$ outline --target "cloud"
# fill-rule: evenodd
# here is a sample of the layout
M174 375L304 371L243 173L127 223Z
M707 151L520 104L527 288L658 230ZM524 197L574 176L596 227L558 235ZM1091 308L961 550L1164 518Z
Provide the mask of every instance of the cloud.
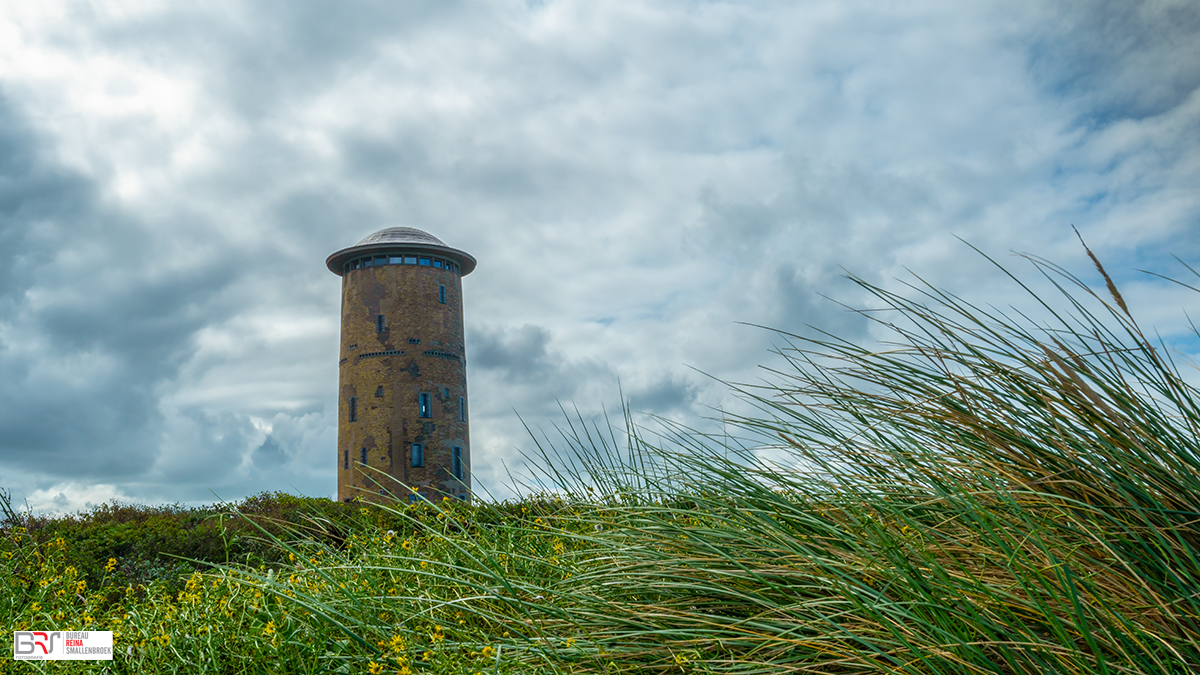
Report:
M139 503L137 499L125 494L115 486L107 484L79 483L74 481L56 484L48 488L34 491L27 496L24 503L15 505L18 508L27 507L29 511L42 515L53 516L68 515L87 511L97 506L108 503Z
M388 225L417 226L478 257L480 267L464 280L474 471L496 487L529 439L516 409L532 427L547 427L575 402L591 421L631 400L635 408L681 420L738 404L719 380L757 382L777 336L747 323L811 336L810 325L862 343L879 337L867 320L820 296L862 307L874 301L841 276L847 272L906 294L910 271L984 305L1005 306L1017 297L1004 274L969 251L957 236L1007 265L1009 250L1036 252L1097 283L1071 227L1075 225L1121 283L1133 284L1145 314L1180 344L1196 302L1134 272L1200 256L1200 38L1200 11L1189 1L967 4L933 0L881 8L874 3L489 1L336 3L236 0L222 4L27 2L0 12L0 470L29 494L67 483L111 485L136 499L202 501L281 488L326 495L333 492L339 281L322 266L326 255Z

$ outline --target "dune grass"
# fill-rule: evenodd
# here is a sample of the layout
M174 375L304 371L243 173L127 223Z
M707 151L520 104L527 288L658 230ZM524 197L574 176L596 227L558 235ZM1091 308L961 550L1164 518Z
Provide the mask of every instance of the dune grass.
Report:
M1188 673L1200 671L1200 399L1169 352L1142 333L1119 291L1096 262L1107 288L1101 294L1047 261L1029 259L1058 291L1056 298L1028 294L1029 315L974 306L938 289L916 285L901 295L858 281L881 304L865 314L891 336L883 348L870 350L828 334L817 339L781 335L780 363L765 383L736 387L757 412L722 420L732 432L713 436L660 419L646 430L626 412L622 433L568 418L557 441L540 443L531 459L553 491L506 503L365 507L357 520L330 522L348 535L338 543L263 529L283 562L273 568L226 565L196 579L172 603L189 600L245 618L235 627L211 620L220 635L244 632L240 650L201 652L194 622L163 644L132 637L150 672L189 672L552 673ZM105 617L140 615L138 602L108 602ZM9 610L31 621L28 599ZM113 662L119 672L134 672L129 663ZM166 618L154 630L172 631Z

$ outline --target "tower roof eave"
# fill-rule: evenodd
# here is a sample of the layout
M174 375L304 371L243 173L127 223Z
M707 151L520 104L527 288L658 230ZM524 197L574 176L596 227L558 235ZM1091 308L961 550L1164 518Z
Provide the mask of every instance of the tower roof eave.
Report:
M446 246L438 239L421 231L410 228L390 228L373 234L353 246L342 249L329 256L326 261L328 269L339 276L343 275L342 268L345 262L354 258L369 254L392 252L415 252L432 254L451 259L459 265L461 275L465 276L474 270L477 260L466 252Z

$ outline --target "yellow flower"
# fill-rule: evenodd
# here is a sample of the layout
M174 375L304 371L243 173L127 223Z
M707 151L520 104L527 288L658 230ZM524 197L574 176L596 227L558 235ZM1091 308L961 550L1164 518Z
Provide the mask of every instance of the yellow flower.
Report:
M35 602L30 609L35 612L39 611L41 608L40 604Z
M369 663L368 668L369 672L373 675L379 675L383 670L383 666L380 664L373 661Z
M269 635L274 635L276 631L275 623L271 619L266 625L263 630L264 634Z
M114 558L110 558L105 566L105 571L112 572L116 568L117 564L117 560Z
M402 542L401 547L405 550L411 550L413 545L412 545L411 541L406 539Z
M488 645L483 648L481 652L482 656L487 659L493 658L495 654L495 650L492 646Z

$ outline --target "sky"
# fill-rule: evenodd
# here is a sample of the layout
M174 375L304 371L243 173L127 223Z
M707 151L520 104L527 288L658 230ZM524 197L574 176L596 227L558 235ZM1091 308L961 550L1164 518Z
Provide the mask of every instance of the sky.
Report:
M806 1L456 0L211 0L207 2L11 0L0 5L0 484L18 504L42 513L70 512L107 501L198 504L274 491L334 496L340 280L323 266L327 255L387 226L417 227L478 258L478 269L463 280L475 484L506 497L533 444L524 425L552 433L563 405L590 419L622 407L692 423L739 403L727 382L759 382L781 338L760 326L803 334L820 329L862 344L881 338L863 318L843 307L871 305L847 274L896 290L917 278L977 302L1026 308L1031 304L969 244L1023 277L1037 278L1022 252L1049 259L1092 284L1101 284L1072 227L1107 266L1139 319L1187 356L1198 351L1186 318L1200 316L1196 293L1137 271L1150 270L1196 284L1183 265L1200 269L1200 6L1192 0Z

